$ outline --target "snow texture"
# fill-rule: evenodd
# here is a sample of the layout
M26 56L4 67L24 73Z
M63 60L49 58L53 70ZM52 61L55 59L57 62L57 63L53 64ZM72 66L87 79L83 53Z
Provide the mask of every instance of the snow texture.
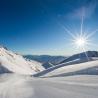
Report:
M33 60L28 60L23 58L22 56L15 53L13 53L13 52L8 50L3 47L0 47L0 73L7 73L11 72L14 73L12 72L19 74L25 74L29 75L27 74L31 75L37 72L44 70L44 67L42 67L42 64Z
M75 76L65 77L57 78L59 77L53 78L35 78L27 76L23 76L12 74L4 74L0 76L0 98L98 98L98 76L87 76L89 75L81 76Z
M0 98L98 98L98 57L94 55L89 57L91 58L88 61L87 58L84 62L84 57L82 58L78 58L75 55L76 58L71 57L72 59L65 61L65 60L61 63L60 63L55 66L50 67L52 68L45 69L43 68L41 63L34 61L25 59L20 55L12 52L3 47L0 47L0 90ZM96 55L97 53L96 51L96 53L94 52Z

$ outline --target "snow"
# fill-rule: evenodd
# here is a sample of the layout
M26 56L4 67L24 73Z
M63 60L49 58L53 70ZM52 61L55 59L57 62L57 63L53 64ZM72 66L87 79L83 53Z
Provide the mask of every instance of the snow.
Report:
M66 76L67 75L68 77L68 74L71 75L78 73L78 74L81 73L82 73L82 74L86 72L88 74L98 74L98 58L92 58L92 60L91 61L83 62L82 61L82 58L81 61L82 63L81 63L78 62L77 64L75 63L79 60L77 59L78 60L73 60L68 62L62 63L54 66L42 71L35 74L32 76L38 77L49 76L47 77L54 76L59 76L60 73L61 76L65 75Z
M91 61L79 63L76 64L76 62L82 60L84 61L84 59L74 59L68 62L64 62L52 67L45 70L42 66L42 64L33 60L29 60L25 59L20 55L16 54L11 51L7 50L6 48L0 47L0 73L3 73L1 74L0 75L0 98L97 98L98 96L98 57L93 57Z
M91 61L83 63L78 64L74 64L66 66L63 65L63 68L60 64L61 67L59 67L55 69L55 68L52 70L49 69L49 72L47 69L46 74L44 70L44 74L41 76L44 77L53 77L57 76L55 77L60 76L67 76L81 74L85 74L98 75L98 60L94 60L96 61Z
M98 76L94 75L94 76L87 75L83 76L77 76L65 77L57 78L59 77L53 78L35 78L28 76L24 76L13 74L4 74L0 76L0 98L97 98L98 96Z
M1 74L0 77L0 98L34 98L97 98L98 96L98 75L83 75L76 74L78 75L63 76L62 78L62 75L58 77L58 76L53 77L49 77L50 73L53 73L50 75L59 74L71 72L76 72L77 70L86 69L89 67L92 69L92 67L97 66L98 62L98 61L92 61L90 62L84 63L66 66L56 69L48 73L47 77L43 76L42 78L40 77L34 77L27 75L22 75L11 73L12 74L5 73L7 74ZM68 70L65 70L66 69Z
M32 74L31 75L39 71L41 71L45 69L43 68L41 63L31 60L30 61L25 59L20 55L13 53L13 52L6 49L2 47L0 47L0 73L8 72L12 72L20 74L28 74L26 75L30 74L28 75Z

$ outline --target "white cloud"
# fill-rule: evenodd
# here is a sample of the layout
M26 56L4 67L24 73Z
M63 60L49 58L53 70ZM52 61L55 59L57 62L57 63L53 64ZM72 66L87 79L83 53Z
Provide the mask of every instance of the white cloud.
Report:
M67 17L70 18L74 19L75 18L82 18L80 17L84 16L84 18L89 18L94 14L97 4L95 2L91 2L87 5L79 7L81 8L75 9L71 12L67 14Z

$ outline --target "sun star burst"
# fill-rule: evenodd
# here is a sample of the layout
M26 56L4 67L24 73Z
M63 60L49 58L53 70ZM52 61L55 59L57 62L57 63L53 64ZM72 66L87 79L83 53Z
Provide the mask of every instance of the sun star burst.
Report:
M82 47L85 46L86 42L87 42L86 39L85 39L81 37L79 39L78 37L75 41L75 43L78 47Z
M75 46L77 48L84 49L88 46L90 42L88 38L87 39L86 35L80 35L76 36L74 39L73 37L73 42L72 42Z

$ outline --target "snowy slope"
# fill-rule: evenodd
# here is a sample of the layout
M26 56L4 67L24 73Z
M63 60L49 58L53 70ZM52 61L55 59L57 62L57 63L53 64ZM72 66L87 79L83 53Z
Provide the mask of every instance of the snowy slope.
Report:
M98 72L96 70L98 68L95 68L95 71L93 68L91 68L91 67L96 66L98 65L98 52L96 51L88 51L86 52L87 54L86 56L85 52L79 54L76 54L65 59L65 60L58 64L54 66L51 62L50 64L53 66L43 71L33 75L37 77L38 76L42 76L46 74L46 75L52 73L53 73L54 76L54 73L56 70L62 70L60 72L55 74L56 75L58 76L58 74L63 74L63 68L66 74L67 67L68 68L70 68L71 67L75 69L76 72L77 70L78 74L80 71L78 72L78 70L81 70L83 69L83 72L86 68L87 69L90 67L91 69L89 69L90 71L88 71L90 75L91 74L98 74ZM74 72L73 70L69 70L73 72L69 73L71 74L75 73ZM94 71L94 72L91 71L93 69ZM80 69L78 68L80 65ZM93 63L95 64L92 64Z
M97 98L98 96L98 58L92 57L92 60L87 62L76 64L72 63L79 60L78 59L67 62L62 63L45 70L44 69L39 62L31 61L25 59L20 55L14 53L2 47L0 47L0 73L9 72L13 72L11 73L0 74L0 98L74 98ZM32 77L28 75L35 74L36 72L38 72L39 76L41 76L40 78L38 77ZM24 74L26 75L21 75ZM16 74L17 73L19 74ZM68 77L69 76L71 77ZM44 78L41 78L42 77Z
M62 67L60 67L56 69L56 67L54 71L54 69L50 71L50 69L48 69L46 73L44 71L43 77L54 77L65 76L78 75L84 75L82 74L91 75L98 75L98 60L94 60L96 61L91 61L83 63L78 64L74 64L67 66L62 65L64 66Z
M3 47L0 47L0 73L10 72L14 72L20 74L33 74L40 71L44 70L45 69L41 66L42 64L38 62L31 60L33 61L30 61L25 59L20 55L16 54L11 51L10 51Z
M16 75L12 74L13 75L5 74L4 76L4 74L0 76L0 98L98 98L98 76L84 76L66 77L46 78L36 78L25 76Z

